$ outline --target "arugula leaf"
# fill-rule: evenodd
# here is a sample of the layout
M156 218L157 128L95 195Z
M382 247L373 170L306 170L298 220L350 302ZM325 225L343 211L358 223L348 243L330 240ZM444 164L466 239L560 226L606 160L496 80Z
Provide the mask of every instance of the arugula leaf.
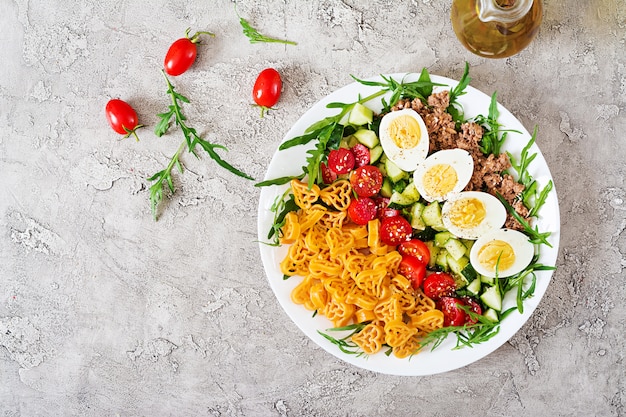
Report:
M250 25L250 23L245 19L240 17L240 24L242 27L244 35L248 38L251 44L264 42L265 43L280 43L290 45L297 45L297 43L292 41L273 38L263 35L256 29Z

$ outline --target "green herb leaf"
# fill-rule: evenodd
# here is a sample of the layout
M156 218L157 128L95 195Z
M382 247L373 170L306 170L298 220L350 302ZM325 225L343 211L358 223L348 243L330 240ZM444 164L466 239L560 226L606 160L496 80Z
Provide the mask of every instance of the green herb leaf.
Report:
M250 23L245 19L240 17L240 25L242 26L244 35L248 38L251 44L264 42L265 43L279 43L291 45L297 45L297 43L292 41L273 38L263 35L256 29L250 25Z

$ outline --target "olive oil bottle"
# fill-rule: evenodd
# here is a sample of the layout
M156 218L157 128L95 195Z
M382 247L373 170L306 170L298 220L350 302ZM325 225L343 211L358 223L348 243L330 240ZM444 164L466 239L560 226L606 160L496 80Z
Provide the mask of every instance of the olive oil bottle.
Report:
M516 54L527 46L538 32L542 19L543 10L541 0L453 0L451 12L451 22L456 35L466 48L477 55L489 58L504 58Z

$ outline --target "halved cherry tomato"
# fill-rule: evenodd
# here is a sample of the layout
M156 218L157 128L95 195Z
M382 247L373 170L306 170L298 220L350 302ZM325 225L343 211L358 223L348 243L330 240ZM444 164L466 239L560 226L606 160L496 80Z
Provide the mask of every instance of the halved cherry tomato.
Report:
M376 167L372 165L366 165L358 168L353 171L350 176L350 182L357 195L361 197L371 197L377 194L381 189L383 181L383 176L380 170Z
M381 220L387 217L392 217L399 216L402 212L399 210L388 207L389 205L390 199L385 197L375 197L375 201L377 205L377 218L381 219Z
M457 306L466 304L460 298L452 297L443 297L438 301L436 303L436 307L443 312L444 316L444 320L443 327L452 326L462 326L464 323L465 325L467 313Z
M125 101L118 99L112 99L106 104L105 111L106 117L109 123L115 132L122 134L128 137L132 134L135 136L138 142L139 139L135 130L143 126L138 124L138 119L137 114L133 108Z
M408 241L401 243L397 249L400 254L405 255L410 255L415 257L425 264L428 264L430 260L430 251L427 245L422 241L418 239L412 239Z
M478 315L482 315L482 308L478 302L473 298L469 296L463 296L465 297L461 297L461 298L465 304L466 305L470 308L470 311ZM473 318L468 314L466 314L466 323L470 324L474 324L479 320L475 319L471 319Z
M360 143L356 143L351 149L355 157L355 167L359 167L371 164L370 163L370 151L368 147Z
M412 286L416 289L420 287L426 274L426 265L417 258L413 256L409 255L404 255L398 267L398 273L399 273L407 278L412 282Z
M261 107L261 116L263 116L265 110L272 108L278 101L281 95L282 81L280 74L274 68L268 68L261 71L256 80L253 89L253 98L256 104Z
M166 73L173 76L177 76L182 74L188 70L195 61L197 56L197 43L199 43L199 36L203 34L214 36L215 35L209 32L196 32L193 36L189 37L189 29L187 29L186 36L175 41L169 48L166 54L164 62L164 68Z
M348 214L351 220L355 223L360 225L364 225L375 218L377 211L375 202L371 198L363 197L364 198L353 199L350 204L348 208Z
M338 176L336 173L329 169L327 165L326 164L322 162L320 165L320 170L322 178L322 181L326 184L332 184L336 179L337 181Z
M328 167L334 172L339 175L346 174L354 168L355 164L355 159L353 153L349 149L343 148L338 149L330 151L328 157Z
M403 242L410 240L413 232L411 225L403 216L396 216L394 217L390 217L383 219L379 231L382 242L388 245L395 246Z
M446 296L453 296L456 289L456 283L454 279L450 274L443 272L438 272L431 274L424 280L423 285L424 294L431 299L436 300Z

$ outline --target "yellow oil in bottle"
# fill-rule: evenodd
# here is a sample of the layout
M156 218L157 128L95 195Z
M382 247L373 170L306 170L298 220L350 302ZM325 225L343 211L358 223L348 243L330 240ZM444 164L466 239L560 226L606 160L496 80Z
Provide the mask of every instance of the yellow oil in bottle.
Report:
M451 20L453 28L458 38L466 48L477 55L489 58L504 58L516 54L527 46L537 34L541 23L543 8L540 0L534 0L529 12L520 18L512 21L508 19L499 19L485 22L481 20L479 14L480 0L454 0L452 5ZM517 0L490 0L496 3L495 6L504 14Z

